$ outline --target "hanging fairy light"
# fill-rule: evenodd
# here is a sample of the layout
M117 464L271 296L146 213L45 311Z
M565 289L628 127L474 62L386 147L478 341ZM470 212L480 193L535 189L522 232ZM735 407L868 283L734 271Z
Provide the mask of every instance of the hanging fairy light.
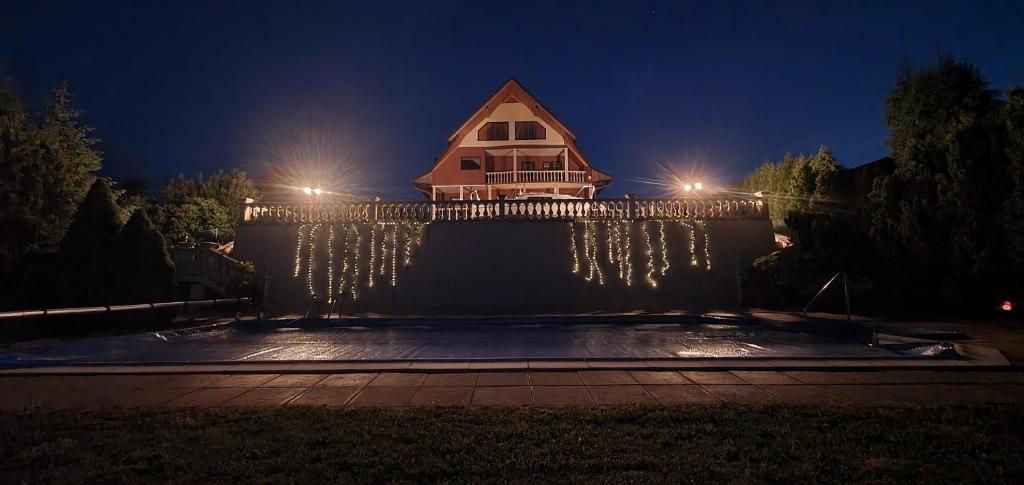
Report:
M374 288L374 269L376 266L376 230L377 224L370 225L370 257L368 269L368 288Z
M665 233L665 226L664 221L660 220L658 222L660 245L661 265L658 272L663 276L665 275L670 266Z
M685 221L680 223L689 229L689 251L691 258L691 267L698 267L699 265L696 254L695 231L694 226L690 223Z
M295 262L294 266L293 277L298 277L301 271L302 253L303 244L305 237L304 233L307 225L303 224L299 226L295 253Z
M397 285L397 276L396 269L397 251L398 225L394 224L392 227L391 246L391 286L394 287Z
M403 225L404 231L404 252L403 261L404 267L408 268L411 264L412 260L412 251L414 227L410 222Z
M591 245L592 243L591 253L593 260L593 266L596 270L598 281L600 286L604 286L605 282L604 279L603 272L600 266L599 249L598 241L599 235L598 226L596 222L592 222L592 226Z
M308 248L309 246L307 265L307 284L309 295L315 299L316 295L313 283L313 269L315 246L315 235L320 227L319 223L311 227L309 234L309 241Z
M585 279L588 282L592 281L595 274L595 270L593 258L590 251L591 247L590 243L591 239L590 222L584 222L584 256L587 262L589 271Z
M657 283L654 277L655 270L653 250L648 229L648 224L645 220L641 226L642 238L645 244L644 252L646 257L646 262L647 270L645 280L650 287L657 288Z
M625 272L627 286L631 286L632 280L632 272L631 239L631 225L628 221L623 224L625 237L624 254L626 271Z
M711 264L710 249L710 239L709 234L706 223L703 221L701 221L702 231L704 234L704 254L706 270L710 272L712 268Z
M327 226L329 230L328 243L328 281L327 290L328 304L333 303L333 299L334 291L333 293L334 273L334 240L335 236L334 225Z
M625 280L625 263L623 255L624 251L623 246L622 229L622 225L619 221L614 223L615 229L616 259L618 263L619 275L620 280Z
M607 249L609 264L615 264L613 248L612 223L606 220L604 224L605 230L607 246Z
M340 272L337 290L336 294L340 295L342 299L344 298L346 279L349 269L349 243L351 231L351 227L348 225L341 225L343 238L341 242L342 252L342 267Z
M380 251L381 259L379 269L379 275L383 277L385 275L385 271L388 255L389 257L388 251L387 244L389 237L387 233L388 226L382 223L381 226L381 247Z
M358 296L360 248L363 238L357 224L353 224L351 228L355 236L355 243L353 246L353 265L352 263L353 272L350 287L353 301L357 300ZM371 272L371 279L372 277L372 270Z
M569 242L573 261L572 272L574 274L578 274L580 270L580 264L576 242L575 223L573 222L569 222L570 234Z

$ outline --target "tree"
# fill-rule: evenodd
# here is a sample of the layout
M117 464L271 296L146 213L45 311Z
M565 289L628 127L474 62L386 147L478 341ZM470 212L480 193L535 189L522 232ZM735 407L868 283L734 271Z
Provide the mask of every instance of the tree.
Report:
M163 208L164 228L165 233L177 240L192 243L201 241L208 237L220 240L234 238L234 220L224 207L214 199L205 197L193 197L180 204L168 204Z
M787 154L779 163L766 162L744 179L739 186L743 190L749 192L766 191L770 217L777 227L784 227L787 215L793 211L820 210L833 200L840 171L840 167L833 154L822 145L814 156L799 155L795 156Z
M876 180L870 198L871 234L886 250L889 259L901 266L892 268L905 279L898 285L915 297L926 298L927 289L938 286L945 302L955 305L971 298L991 298L989 293L1000 277L992 273L999 258L1000 237L995 218L1006 195L1006 167L1003 130L999 123L1003 104L977 69L969 63L941 57L935 64L920 70L904 69L886 103L886 121L892 131L888 143L897 168L892 175Z
M58 257L61 267L62 299L65 304L81 304L85 305L108 304L117 288L113 283L118 268L125 264L135 264L115 257L118 234L120 229L119 210L114 201L112 192L104 179L96 179L78 208L67 232L60 244Z
M165 301L172 299L176 293L175 267L166 246L163 236L155 229L146 213L143 209L136 209L120 233L117 240L117 257L126 264L121 264L118 274L118 285L117 299L125 303Z

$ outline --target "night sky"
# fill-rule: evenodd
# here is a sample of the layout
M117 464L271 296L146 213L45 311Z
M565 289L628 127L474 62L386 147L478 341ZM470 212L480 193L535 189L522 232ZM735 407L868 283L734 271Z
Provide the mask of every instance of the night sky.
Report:
M997 89L1024 84L1024 2L852 2L840 7L827 2L520 2L159 2L56 2L39 0L6 2L0 8L0 69L33 107L42 104L53 85L66 79L103 143L105 173L117 179L144 178L153 191L179 172L187 175L237 167L254 174L309 145L359 172L349 176L354 189L391 198L417 198L409 179L427 170L444 149L447 136L509 77L515 77L577 135L579 147L594 165L617 178L603 196L618 196L624 192L657 195L662 189L636 180L665 178L665 171L700 166L722 183L736 180L763 161L828 145L845 166L854 166L886 155L883 103L902 65L923 66L942 52L974 61Z

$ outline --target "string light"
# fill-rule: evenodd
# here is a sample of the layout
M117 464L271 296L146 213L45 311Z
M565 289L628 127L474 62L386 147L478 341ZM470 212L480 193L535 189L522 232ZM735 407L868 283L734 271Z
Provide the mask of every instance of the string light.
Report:
M664 221L658 220L660 244L660 249L662 264L659 270L660 273L663 277L665 275L670 266L665 233Z
M620 280L625 280L625 262L623 256L622 224L618 222L614 223L615 231L616 255L616 260L618 261L619 275Z
M411 265L413 237L412 237L415 227L410 223L403 224L404 232L404 256L403 260L405 269Z
M360 248L363 238L358 226L359 225L353 224L351 228L356 236L353 253L353 273L350 286L353 302L358 299L359 266L359 260ZM372 270L371 273L371 279L372 277Z
M312 227L309 233L309 247L307 265L307 285L309 293L312 298L316 298L313 282L313 268L315 249L315 236L320 226L319 224L312 226Z
M391 286L394 287L397 285L396 260L397 260L397 242L399 225L395 224L392 227L392 235L391 240L392 244L391 251Z
M381 252L380 250L381 260L379 270L379 275L383 277L385 274L386 263L388 257L387 242L389 238L387 232L387 226L382 223L381 226Z
M572 273L574 274L578 274L580 269L580 265L576 242L575 223L573 222L568 223L570 230L570 246L573 260Z
M334 273L334 257L333 246L335 235L334 226L330 224L329 228L328 247L328 283L327 288L328 304L333 303Z
M689 229L689 251L691 258L691 267L698 267L699 265L696 255L695 230L693 225L688 222L682 222L680 223Z
M591 245L590 240L591 235L590 230L590 222L584 222L584 235L583 239L584 249L584 256L588 265L589 271L585 279L588 282L592 281L595 273L594 262L590 252Z
M704 253L706 270L711 272L710 247L710 239L706 223L701 221L702 230L704 234Z
M343 240L342 241L343 254L342 261L342 267L339 278L337 293L343 300L344 296L346 282L346 278L349 268L349 251L348 247L351 233L351 226L347 225L342 225Z
M306 223L299 226L296 246L295 257L295 262L294 266L293 277L298 277L301 271L301 262L302 250L304 238L304 232L306 228Z
M645 278L647 284L653 288L657 288L657 283L653 276L655 272L653 250L648 229L648 224L645 220L641 226L642 237L645 244L645 251L647 270Z
M607 221L604 223L606 237L608 256L609 264L614 264L615 262L613 250L612 223Z
M374 271L376 259L376 230L377 224L370 225L370 257L368 269L368 288L374 288Z
M632 224L628 222L623 222L625 237L624 251L626 271L626 285L631 287L632 279L632 267L631 244L631 232Z
M598 252L598 241L599 233L596 221L591 223L592 228L591 241L592 246L591 251L593 259L593 264L597 274L599 285L604 286L605 282L604 281L603 272L600 266L600 262Z

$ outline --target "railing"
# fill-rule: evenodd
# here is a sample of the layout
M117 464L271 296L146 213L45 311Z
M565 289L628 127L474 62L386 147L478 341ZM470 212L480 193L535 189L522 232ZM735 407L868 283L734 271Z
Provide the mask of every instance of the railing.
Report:
M543 170L541 171L516 171L488 172L486 175L486 183L490 184L511 183L556 182L575 182L582 183L586 181L586 171Z
M326 204L258 202L247 204L242 209L242 223L329 223L352 222L427 222L549 220L681 220L706 219L768 219L767 206L759 199L728 198L714 199L686 198L682 199L534 200L433 201L397 202L343 202Z
M223 295L229 294L232 286L237 283L241 275L240 262L207 246L201 246L194 248L171 248L172 258L175 264L176 278L179 282L194 283L199 283L212 289Z

